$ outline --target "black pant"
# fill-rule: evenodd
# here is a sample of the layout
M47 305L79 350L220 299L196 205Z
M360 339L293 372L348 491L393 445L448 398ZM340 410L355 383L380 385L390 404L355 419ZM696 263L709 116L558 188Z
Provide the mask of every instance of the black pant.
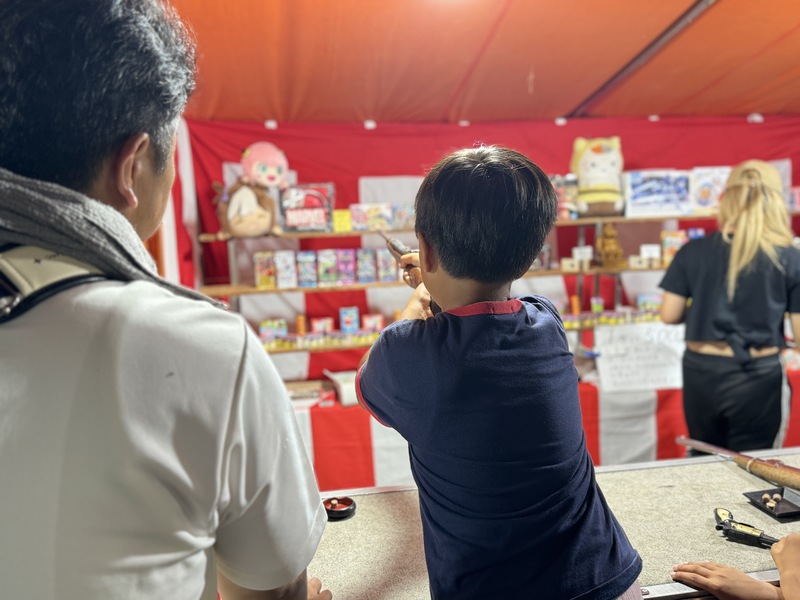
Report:
M778 447L782 445L788 420L790 391L781 360L778 354L755 359L743 365L728 357L700 354L686 349L683 358L683 402L689 437L738 452Z

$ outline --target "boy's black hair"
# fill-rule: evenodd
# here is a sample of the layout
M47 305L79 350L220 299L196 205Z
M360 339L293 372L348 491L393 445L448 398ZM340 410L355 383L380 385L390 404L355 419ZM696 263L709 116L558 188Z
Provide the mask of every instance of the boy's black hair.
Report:
M460 150L444 158L425 177L417 194L415 204L415 227L436 253L444 270L453 277L472 279L489 283L511 281L520 277L526 272L540 251L557 217L557 197L548 176L527 157L513 150L494 146L483 146L476 148Z
M149 133L155 152L156 166L160 172L166 167L178 118L194 88L195 46L182 23L171 9L159 0L3 0L0 4L0 166L23 176L54 182L83 192L92 182L104 161L132 135L141 132Z

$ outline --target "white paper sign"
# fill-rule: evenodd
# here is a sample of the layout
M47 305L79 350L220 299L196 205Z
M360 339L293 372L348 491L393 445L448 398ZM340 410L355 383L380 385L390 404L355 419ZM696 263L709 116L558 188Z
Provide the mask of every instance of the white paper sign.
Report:
M594 251L593 247L589 245L584 245L580 246L572 247L572 258L579 261L586 260L592 260Z
M601 389L605 391L627 391L683 388L681 362L684 349L684 325L666 325L659 322L630 324L611 326L597 326L594 331L595 351L599 354L596 361Z
M661 246L658 244L642 244L640 247L640 256L644 259L655 259L660 260L661 256Z

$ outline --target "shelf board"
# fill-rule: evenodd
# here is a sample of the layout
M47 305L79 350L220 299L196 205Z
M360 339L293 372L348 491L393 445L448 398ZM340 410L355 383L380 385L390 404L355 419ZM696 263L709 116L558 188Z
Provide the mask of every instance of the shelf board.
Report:
M285 349L265 350L270 354L283 354L304 352L311 353L315 353L335 351L363 350L365 351L373 345L369 344L339 345L333 344L322 345L311 348L291 348Z
M335 238L355 237L372 234L380 234L380 231L374 230L367 231L329 232L287 232L276 235L270 235L258 236L251 238L234 238L227 234L221 231L214 233L202 233L198 235L198 242L205 243L220 242L238 239L264 239L268 238L285 239ZM406 233L414 233L414 229L403 229L401 230L385 230L386 235Z
M203 286L199 289L201 293L214 298L218 298L257 294L294 293L298 292L309 293L326 293L348 291L358 291L377 288L383 288L408 286L405 282L399 280L395 282L382 282L358 284L343 286L313 287L275 289L258 288L253 285L242 284L234 285L227 284ZM567 273L560 270L537 270L524 273L523 278L548 276L579 273ZM584 273L590 274L591 270Z

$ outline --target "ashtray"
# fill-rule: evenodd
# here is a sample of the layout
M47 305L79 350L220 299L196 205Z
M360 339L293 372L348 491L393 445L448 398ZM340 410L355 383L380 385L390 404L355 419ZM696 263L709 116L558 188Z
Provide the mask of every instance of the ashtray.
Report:
M350 518L355 514L356 504L352 498L346 497L331 497L323 500L323 506L325 507L329 520L342 520Z
M758 508L775 518L781 520L800 516L800 492L788 487L780 487L750 492L745 492L744 495Z

